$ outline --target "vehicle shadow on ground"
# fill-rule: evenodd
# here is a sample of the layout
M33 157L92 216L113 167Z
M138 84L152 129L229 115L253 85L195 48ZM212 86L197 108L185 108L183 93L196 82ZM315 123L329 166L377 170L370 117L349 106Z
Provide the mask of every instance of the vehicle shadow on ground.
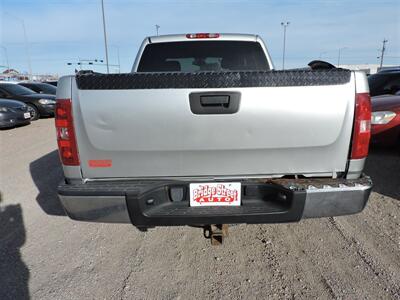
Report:
M0 299L4 300L9 299L29 299L29 290L28 286L29 278L29 270L23 261L21 256L20 249L25 242L26 238L25 228L23 221L21 205L20 204L3 206L0 204ZM0 201L1 203L1 194L0 196Z
M400 152L399 148L387 148L379 147L375 146L370 148L369 156L368 156L364 172L371 177L374 185L373 190L378 193L392 198L400 201Z
M63 209L57 194L57 187L63 178L62 168L59 159L57 150L55 150L30 163L29 167L31 176L39 192L36 198L39 205L45 213L51 215L64 216L66 215Z

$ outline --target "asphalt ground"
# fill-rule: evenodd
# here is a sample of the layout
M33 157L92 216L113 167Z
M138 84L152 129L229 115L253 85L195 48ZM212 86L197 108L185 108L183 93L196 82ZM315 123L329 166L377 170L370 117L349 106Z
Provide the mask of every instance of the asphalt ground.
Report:
M75 222L65 216L56 194L56 187L63 177L56 149L54 119L43 119L26 126L0 132L0 299L222 299L396 299L400 299L400 158L399 151L394 149L372 149L365 171L372 176L375 186L366 209L360 214L343 217L307 220L290 224L258 225L242 225L231 227L229 236L221 247L211 246L209 241L203 238L201 229L188 227L156 228L144 233L128 225Z

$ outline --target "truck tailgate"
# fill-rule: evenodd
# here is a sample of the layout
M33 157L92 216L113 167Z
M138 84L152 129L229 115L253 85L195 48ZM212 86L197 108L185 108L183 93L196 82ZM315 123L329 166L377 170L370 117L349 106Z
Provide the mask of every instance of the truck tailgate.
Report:
M185 177L204 176L208 177L265 176L272 175L301 174L307 176L329 175L345 171L351 138L354 110L355 86L354 76L348 71L348 80L338 83L331 80L314 81L296 85L292 82L245 84L208 84L203 88L181 82L175 86L160 85L155 88L118 83L99 87L88 85L72 81L74 119L83 178ZM232 113L198 114L193 112L190 103L190 96L193 92L208 95L240 95L238 112ZM116 76L109 78L109 82L116 82ZM302 76L300 71L295 76Z

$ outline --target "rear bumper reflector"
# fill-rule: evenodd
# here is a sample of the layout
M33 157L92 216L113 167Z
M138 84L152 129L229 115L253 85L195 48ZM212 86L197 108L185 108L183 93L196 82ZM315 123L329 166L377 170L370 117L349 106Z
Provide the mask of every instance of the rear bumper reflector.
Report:
M88 163L89 167L94 168L108 168L112 167L112 160L89 160Z

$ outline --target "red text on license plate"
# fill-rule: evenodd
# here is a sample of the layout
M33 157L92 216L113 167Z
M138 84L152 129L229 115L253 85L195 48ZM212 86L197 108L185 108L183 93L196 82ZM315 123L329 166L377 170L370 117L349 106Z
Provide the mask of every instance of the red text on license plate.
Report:
M241 202L241 183L237 182L228 182L230 183L222 182L214 182L212 183L194 183L190 184L190 206L240 206Z

